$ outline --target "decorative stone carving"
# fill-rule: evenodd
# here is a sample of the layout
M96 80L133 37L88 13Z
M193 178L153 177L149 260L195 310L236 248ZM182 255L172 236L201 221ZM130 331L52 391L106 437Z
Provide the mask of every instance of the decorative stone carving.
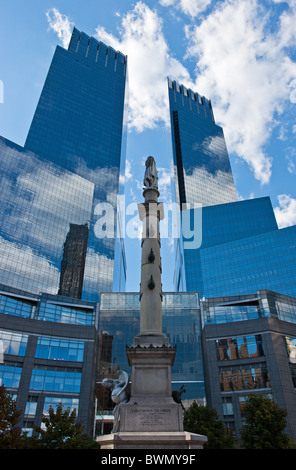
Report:
M103 386L112 390L111 394L111 398L115 405L113 411L114 419L112 433L118 432L120 427L120 411L121 405L128 402L128 396L126 390L128 383L128 374L124 371L118 370L118 379L114 379L108 378L103 379L102 384Z
M155 257L152 247L151 250L148 256L148 260L150 264L151 263L154 262L155 258Z
M154 289L155 285L155 283L153 279L152 274L148 282L148 287L150 290Z
M151 156L149 156L146 161L145 164L146 168L144 176L144 186L147 188L153 188L158 190L158 172L156 168L155 159Z

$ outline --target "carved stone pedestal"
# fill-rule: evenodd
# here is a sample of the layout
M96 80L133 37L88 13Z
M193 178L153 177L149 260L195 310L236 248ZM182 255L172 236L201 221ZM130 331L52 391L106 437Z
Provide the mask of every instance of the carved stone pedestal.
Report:
M102 449L118 449L122 450L127 449L202 449L207 440L205 436L184 432L121 432L102 436L97 439Z
M131 396L129 402L122 405L120 417L120 431L149 432L183 431L183 427L182 410L180 405L174 402L171 392L171 367L174 361L176 352L175 348L165 346L161 347L138 347L127 348L127 357L132 370Z
M120 432L100 437L97 440L103 449L201 449L208 439L204 436L183 431L183 415L181 405L174 402L171 393L171 367L174 361L176 350L170 346L154 347L136 347L127 348L127 356L132 369L131 397L128 403L120 405Z

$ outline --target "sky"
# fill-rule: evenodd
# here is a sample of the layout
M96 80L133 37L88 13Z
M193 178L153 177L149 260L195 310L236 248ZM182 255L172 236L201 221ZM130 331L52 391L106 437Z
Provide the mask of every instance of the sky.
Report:
M67 48L74 26L128 56L129 104L125 189L126 205L142 202L142 183L145 159L150 155L154 156L159 172L160 201L171 202L171 170L172 148L170 132L167 87L168 76L212 101L216 123L223 127L239 200L270 196L280 229L296 223L296 0L281 1L277 0L151 0L130 2L126 0L71 0L0 0L0 135L23 146L57 43ZM139 237L126 239L126 252L128 268L127 291L139 291L140 245ZM162 243L163 291L173 291L174 254L172 240L164 238Z

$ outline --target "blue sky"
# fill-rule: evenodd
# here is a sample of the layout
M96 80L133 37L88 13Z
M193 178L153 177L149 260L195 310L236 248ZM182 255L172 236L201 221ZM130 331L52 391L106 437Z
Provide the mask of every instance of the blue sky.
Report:
M196 0L151 0L130 2L125 0L87 0L83 2L64 0L49 1L45 0L2 0L0 22L0 83L3 87L3 100L0 94L0 135L23 146L56 44L67 46L74 25L79 29L128 55L129 77L129 129L127 149L126 203L142 201L143 162L149 154L155 157L160 173L161 200L170 201L170 177L171 143L168 122L168 106L166 80L167 75L212 100L216 122L223 127L239 199L270 196L280 228L296 224L296 18L296 0L281 1L275 0L226 0L222 1ZM126 245L128 268L127 291L139 289L139 239L127 240ZM172 278L174 257L169 240L164 240L162 246L164 290L172 290Z

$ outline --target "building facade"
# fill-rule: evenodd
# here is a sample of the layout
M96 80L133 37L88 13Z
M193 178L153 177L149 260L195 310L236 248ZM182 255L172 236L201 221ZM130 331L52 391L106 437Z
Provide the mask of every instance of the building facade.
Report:
M211 102L193 91L169 79L168 84L171 121L172 151L175 173L176 192L175 199L180 204L182 233L179 239L175 239L175 265L174 284L176 291L198 292L202 298L247 294L261 289L270 289L286 295L296 296L296 226L278 229L272 206L269 197L242 201L238 202L222 128L215 124Z
M8 392L12 394L16 402L17 409L22 412L19 425L31 436L34 431L34 426L40 427L43 414L47 416L49 404L54 407L61 402L65 408L76 409L78 420L82 421L85 433L93 435L95 402L95 391L98 345L98 317L97 304L76 299L48 294L33 295L27 292L0 285L0 384L4 384Z
M34 426L40 427L42 416L48 414L48 407L62 403L65 408L75 409L84 426L84 431L92 436L109 433L112 429L114 404L110 397L110 391L102 386L103 378L117 378L118 369L130 373L126 352L139 330L140 314L139 293L106 293L101 295L100 304L67 297L45 294L33 295L28 292L0 285L0 382L15 399L17 407L22 413L19 424L30 436L34 431ZM270 397L279 407L287 410L287 432L296 441L296 414L295 409L296 375L296 298L262 289L250 295L231 296L201 300L197 293L163 293L163 332L168 336L170 343L177 348L176 358L172 369L172 392L183 390L181 397L184 408L188 408L193 401L216 409L228 432L237 437L245 421L244 405L249 393L258 393Z
M126 346L131 346L140 329L140 304L139 293L103 293L100 298L99 321L99 331L100 343L98 360L99 364L97 391L97 410L96 415L97 433L108 433L112 427L112 410L114 406L101 383L104 377L117 378L117 370L122 369L130 374L131 370L126 353ZM172 391L178 391L182 387L186 390L182 395L182 400L187 407L194 399L202 405L206 402L201 344L201 316L198 293L163 293L162 310L162 332L169 338L169 343L177 348L176 358L171 370L172 378Z
M168 89L170 112L173 158L175 173L176 199L181 206L186 203L193 207L195 203L205 206L237 201L237 197L228 154L222 128L215 123L211 101L174 81L168 78Z
M62 265L68 258L63 245L72 233L71 226L77 229L84 227L84 246L87 242L87 232L92 212L94 186L92 182L49 161L42 160L36 155L6 139L0 138L1 206L0 239L0 275L1 283L34 294L41 292L47 292L51 294L57 294L60 287L64 286L63 291L69 295L73 292L74 286L77 290L82 288L81 278L65 285L65 277L62 273ZM85 264L85 250L81 250L80 256L73 254L72 261L79 261L75 272L80 273ZM75 276L74 269L71 275Z
M203 334L203 353L205 368L205 380L208 406L215 408L229 432L235 436L240 438L240 430L245 422L244 405L249 394L258 393L269 397L281 408L287 410L287 432L295 442L296 436L296 413L295 409L296 379L295 359L296 331L296 298L265 290L257 292L253 295L233 296L210 299L202 302Z
M140 302L138 293L101 293L100 304L46 293L37 295L0 285L0 384L4 384L7 390L16 400L17 408L22 411L20 426L31 435L34 431L34 426L40 427L43 414L47 414L49 405L55 406L59 403L76 410L84 426L84 431L91 435L107 433L112 429L114 404L111 400L109 391L102 387L102 379L108 377L116 378L119 369L131 372L126 353L126 346L131 345L139 330L140 318ZM177 347L177 355L172 370L172 391L178 391L183 386L182 401L186 407L194 400L201 404L206 403L201 342L201 314L198 293L163 293L163 331L168 337L171 344Z
M1 137L1 176L5 190L4 205L1 209L1 236L2 254L0 283L35 293L44 292L66 295L92 301L99 301L100 291L125 290L126 264L123 240L118 231L117 197L123 192L122 176L125 168L127 57L74 28L68 50L57 47L23 148ZM113 230L112 237L103 232L101 220L107 208ZM48 281L41 284L45 270L49 276Z
M172 392L184 389L181 399L186 409L194 400L217 410L219 416L229 433L239 438L241 427L245 424L244 405L250 393L259 393L271 398L279 407L287 410L287 433L296 441L296 414L295 409L296 377L296 298L267 290L260 290L253 294L200 299L197 293L163 293L163 331L168 337L171 344L177 347L176 359L172 369ZM117 370L124 370L131 373L125 350L132 342L139 329L140 308L139 293L122 293L102 294L100 302L99 327L98 381L96 391L96 434L109 433L112 428L114 402L110 401L110 394L101 386L103 377L117 378Z
M179 272L179 282L185 291L198 291L201 297L209 298L233 295L247 294L262 289L267 289L291 296L296 296L296 226L278 229L272 206L269 197L260 198L202 208L202 244L196 249L184 249L182 254L184 266L182 276Z

